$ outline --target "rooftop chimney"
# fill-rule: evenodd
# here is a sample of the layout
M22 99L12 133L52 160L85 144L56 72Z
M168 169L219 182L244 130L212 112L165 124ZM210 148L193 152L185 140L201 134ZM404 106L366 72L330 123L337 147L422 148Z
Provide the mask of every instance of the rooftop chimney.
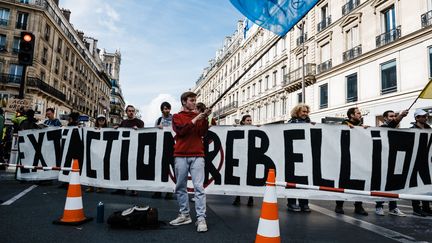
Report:
M70 19L71 11L67 9L61 9L62 13L67 20L69 23L70 21Z

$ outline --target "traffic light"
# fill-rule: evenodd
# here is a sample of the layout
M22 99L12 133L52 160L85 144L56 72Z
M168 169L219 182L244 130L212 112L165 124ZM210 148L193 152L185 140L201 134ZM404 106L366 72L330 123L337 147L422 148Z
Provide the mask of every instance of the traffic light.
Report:
M20 65L32 65L33 61L34 49L35 41L35 37L32 33L28 32L21 32L20 44L19 47L18 60Z

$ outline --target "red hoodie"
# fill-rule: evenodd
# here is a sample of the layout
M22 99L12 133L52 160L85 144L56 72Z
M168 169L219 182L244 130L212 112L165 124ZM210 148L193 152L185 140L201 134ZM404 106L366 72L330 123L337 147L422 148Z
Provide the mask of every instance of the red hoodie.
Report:
M206 134L208 130L208 123L207 119L202 119L198 120L194 125L191 120L196 117L198 114L194 112L181 111L181 112L173 115L172 123L173 129L176 134L174 138L175 139L174 152L174 157L204 157L205 155L204 151L203 138Z

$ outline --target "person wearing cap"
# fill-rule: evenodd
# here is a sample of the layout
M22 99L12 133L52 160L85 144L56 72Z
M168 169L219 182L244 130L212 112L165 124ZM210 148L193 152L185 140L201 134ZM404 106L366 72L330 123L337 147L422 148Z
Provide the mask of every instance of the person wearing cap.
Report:
M421 201L422 205L420 205L420 201L416 200L412 200L413 214L417 216L425 217L428 216L432 216L432 211L429 204L429 201ZM414 114L415 121L416 122L410 123L414 125L410 128L425 129L431 129L430 125L428 124L427 123L428 117L428 113L422 109L417 109Z
M106 120L105 115L101 114L99 114L96 119L95 125L95 129L107 128L107 124ZM95 188L90 186L91 187L87 187L85 191L88 192L93 192ZM101 188L96 188L96 192L98 193L103 191L103 189Z

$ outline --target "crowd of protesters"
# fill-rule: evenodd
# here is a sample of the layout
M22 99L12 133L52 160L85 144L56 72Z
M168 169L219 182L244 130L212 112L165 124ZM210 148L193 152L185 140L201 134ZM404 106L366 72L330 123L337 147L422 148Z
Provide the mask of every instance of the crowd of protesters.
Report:
M176 134L174 138L175 142L173 152L176 181L175 192L179 208L179 215L169 223L172 225L182 225L192 223L190 212L187 188L188 175L191 175L194 193L197 232L207 232L206 213L206 197L203 185L204 181L205 154L203 141L209 128L217 124L216 120L210 117L211 111L202 103L197 103L196 94L192 92L186 92L181 95L180 101L182 106L180 112L171 115L171 103L163 102L160 106L161 116L155 120L154 127L161 129L172 129ZM53 108L47 108L46 113L46 119L41 124L36 120L34 110L19 110L12 119L14 132L31 129L39 129L45 127L61 127L62 123L57 119ZM291 118L286 122L289 124L300 123L316 125L309 117L310 107L305 104L299 104L291 110ZM136 117L136 110L134 106L128 105L125 110L127 117L118 125L111 126L115 128L122 128L139 129L144 127L144 122ZM388 110L383 113L383 123L380 127L398 128L400 123L408 114L407 110L396 113L392 110ZM363 122L361 111L357 106L347 110L347 119L340 123L351 128L358 127L369 128ZM291 212L300 212L311 213L307 199L287 198L287 210ZM4 157L7 146L7 140L8 134L5 127L4 111L0 107L0 163L4 162ZM432 216L432 211L428 201L412 201L413 214L421 217ZM414 121L411 128L422 129L432 129L427 123L428 115L426 111L419 109L414 112ZM401 216L407 216L397 206L396 201L389 201L388 206L390 215ZM108 128L107 118L102 113L96 117L94 129ZM67 126L80 126L80 114L76 112L69 113ZM360 201L355 201L354 206L354 213L365 216L369 215ZM247 113L241 120L239 125L252 126L252 117ZM384 215L384 202L376 202L375 213L380 216ZM339 214L344 214L344 201L336 201L335 212ZM86 192L102 192L101 188L87 187ZM239 207L241 203L240 196L236 196L232 204ZM162 198L162 192L154 192L151 198ZM111 194L126 194L126 190L114 190ZM248 197L247 206L253 206L254 202L253 197ZM165 199L173 199L173 193L166 193ZM131 191L130 196L138 196L137 191Z

